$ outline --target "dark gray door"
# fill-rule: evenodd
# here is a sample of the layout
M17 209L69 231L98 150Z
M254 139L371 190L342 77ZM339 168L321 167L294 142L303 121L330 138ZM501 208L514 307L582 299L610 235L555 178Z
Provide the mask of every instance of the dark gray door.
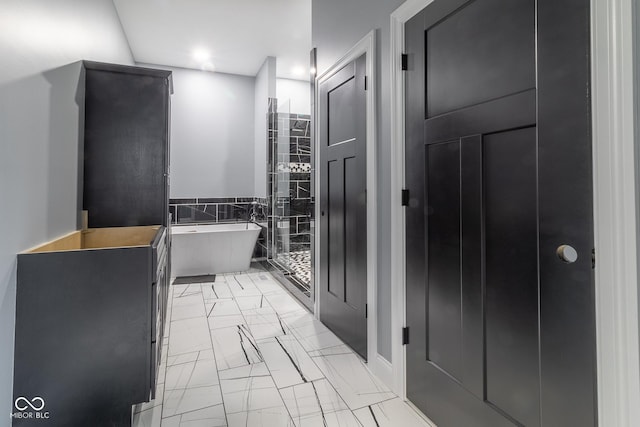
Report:
M406 180L411 197L406 212L407 324L411 335L407 350L407 396L440 427L561 426L595 426L596 416L592 195L589 82L589 2L585 0L437 0L406 24L406 51L409 57L406 78ZM579 254L576 262L568 263L559 258L558 247L569 244Z
M343 68L319 86L320 122L320 225L320 266L321 272L320 295L320 319L346 343L366 359L367 340L366 309L367 284L366 261L366 129L365 56L364 55Z

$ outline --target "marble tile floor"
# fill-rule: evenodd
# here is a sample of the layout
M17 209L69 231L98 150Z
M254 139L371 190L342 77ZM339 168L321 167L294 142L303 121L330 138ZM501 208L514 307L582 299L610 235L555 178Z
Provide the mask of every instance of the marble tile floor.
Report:
M368 371L364 362L304 308L266 271L254 267L246 273L217 275L214 282L170 286L169 318L155 400L135 407L133 417L134 427L179 427L256 426L279 427L336 426L383 427L387 426L422 427L430 425Z

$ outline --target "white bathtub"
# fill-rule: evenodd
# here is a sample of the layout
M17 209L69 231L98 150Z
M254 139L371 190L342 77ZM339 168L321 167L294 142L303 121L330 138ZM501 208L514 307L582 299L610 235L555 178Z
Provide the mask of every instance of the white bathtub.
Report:
M251 260L256 242L261 230L261 226L251 223L235 223L233 224L180 225L171 227L172 243L172 277L193 276L245 271L249 269Z

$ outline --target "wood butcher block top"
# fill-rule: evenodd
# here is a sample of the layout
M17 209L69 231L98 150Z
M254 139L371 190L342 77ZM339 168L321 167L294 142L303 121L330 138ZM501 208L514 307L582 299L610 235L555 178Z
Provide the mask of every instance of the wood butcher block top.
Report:
M91 228L84 230L75 231L69 234L39 246L23 252L25 254L34 253L96 249L123 247L127 247L146 246L151 244L159 230L162 226L158 225L150 226L119 227L101 228Z

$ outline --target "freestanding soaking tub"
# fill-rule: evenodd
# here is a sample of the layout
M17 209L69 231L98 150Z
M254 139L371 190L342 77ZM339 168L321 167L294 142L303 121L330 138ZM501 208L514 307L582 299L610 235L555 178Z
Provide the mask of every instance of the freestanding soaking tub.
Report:
M180 225L171 227L172 243L172 275L177 277L216 274L245 271L249 269L252 256L256 242L261 230L261 226L251 223L234 223L230 224Z

